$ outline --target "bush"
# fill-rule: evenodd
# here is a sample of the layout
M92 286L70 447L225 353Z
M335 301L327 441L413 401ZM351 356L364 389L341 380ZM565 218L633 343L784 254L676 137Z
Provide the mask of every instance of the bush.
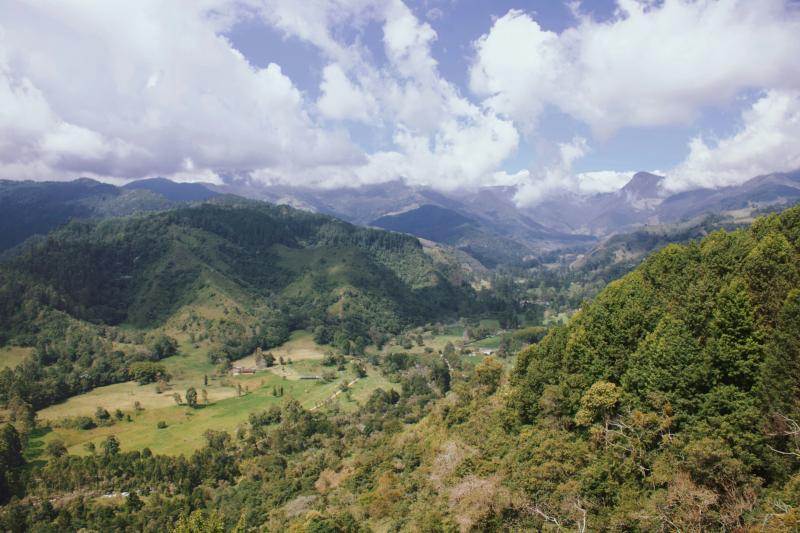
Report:
M80 416L75 419L75 425L78 429L85 430L89 430L97 427L96 423L92 418L85 416Z
M60 439L55 439L47 443L47 452L51 457L56 458L63 456L67 453L67 449L65 443Z
M164 421L159 421L157 424L157 428L160 429L164 429L168 427L166 422Z
M163 364L144 361L132 363L129 367L129 375L141 385L143 385L159 381L167 381L170 377Z

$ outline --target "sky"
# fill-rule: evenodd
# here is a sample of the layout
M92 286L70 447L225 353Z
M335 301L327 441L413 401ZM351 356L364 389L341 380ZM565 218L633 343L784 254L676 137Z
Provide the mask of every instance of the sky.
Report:
M337 0L154 0L87 2L83 0L5 0L0 3L0 179L66 180L84 176L118 183L160 175L176 180L216 182L245 178L265 183L334 188L403 180L410 185L449 191L499 185L516 187L517 203L531 205L554 193L588 194L618 189L638 170L662 173L669 191L738 184L759 174L800 169L800 2L793 0Z

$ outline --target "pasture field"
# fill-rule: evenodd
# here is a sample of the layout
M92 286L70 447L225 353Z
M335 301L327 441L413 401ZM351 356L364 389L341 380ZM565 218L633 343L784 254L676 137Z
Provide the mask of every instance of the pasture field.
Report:
M344 411L354 409L378 387L386 389L396 386L386 380L377 368L367 365L367 376L355 382L347 394L336 394L342 382L351 383L356 378L349 365L342 371L320 364L326 348L315 345L308 332L296 332L288 342L272 351L276 357L292 358L292 363L259 370L254 374L216 376L214 365L208 362L206 348L197 348L187 342L181 342L180 354L162 360L172 377L169 390L158 394L155 384L140 385L132 381L98 388L37 412L40 422L50 422L52 430L39 432L32 438L31 447L40 449L53 439L62 439L71 454L87 454L86 446L90 441L97 446L112 433L119 439L123 450L149 448L155 453L174 455L189 454L204 444L203 432L210 429L234 432L239 424L246 422L249 415L282 403L291 398L296 399L307 409L320 407L327 401L336 401ZM119 408L124 414L123 419L108 425L86 430L60 426L59 421L67 417L86 416L93 417L98 406L113 414ZM198 401L202 404L201 389L207 390L208 404L194 408L176 404L173 395L177 392L183 399L189 386L198 390ZM337 374L333 381L299 379L303 376L321 376L326 371ZM254 366L253 356L234 362L234 366ZM283 388L283 396L276 397L272 391ZM163 421L168 426L159 430L158 423ZM140 403L140 411L133 408L136 401ZM208 385L204 387L204 376L208 376Z

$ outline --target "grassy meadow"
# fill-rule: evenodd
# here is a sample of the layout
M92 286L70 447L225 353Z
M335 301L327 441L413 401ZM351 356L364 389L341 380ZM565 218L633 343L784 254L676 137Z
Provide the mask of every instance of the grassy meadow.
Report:
M190 454L204 443L203 433L209 429L234 432L239 424L246 422L249 414L263 410L294 397L307 409L318 407L334 396L342 410L353 409L379 387L386 389L392 386L375 367L367 366L368 376L353 383L348 394L337 394L342 382L354 382L355 376L348 366L343 372L321 364L326 347L317 346L308 332L295 332L288 342L272 351L274 355L292 363L259 370L256 374L216 376L214 366L208 360L206 346L196 347L184 339L180 345L180 353L162 361L172 376L169 390L159 393L155 384L140 385L135 382L127 382L98 388L37 412L40 423L50 422L51 430L37 433L30 444L33 449L42 448L51 439L62 439L72 454L87 454L86 445L90 441L97 446L109 435L116 435L124 451L148 447L155 453L174 455ZM102 407L112 414L119 408L126 416L112 425L87 430L59 427L59 421L67 417L86 416L93 417L97 407ZM202 404L202 389L207 390L208 404L194 408L176 404L173 395L177 392L183 399L189 386L198 390L198 401ZM326 370L336 372L336 379L330 382L319 380L300 380L301 376L319 376ZM250 356L235 362L234 366L254 366L254 358ZM272 391L283 389L283 397L275 397ZM168 427L159 430L158 423L164 421ZM204 386L204 376L208 376L208 385ZM138 400L141 410L133 407Z
M295 331L285 344L269 351L277 358L275 365L252 374L219 376L215 366L208 361L206 343L191 343L187 336L171 331L180 341L179 354L162 360L171 377L168 390L159 393L155 384L141 385L133 381L101 387L38 411L37 416L42 425L49 424L50 428L36 433L30 443L31 450L41 449L52 439L62 439L72 454L86 454L89 441L97 446L109 435L116 435L124 451L149 447L155 453L174 455L190 454L204 443L203 433L209 429L235 432L238 426L246 422L250 413L261 411L291 398L296 399L307 409L319 408L329 402L336 402L341 410L349 410L366 400L376 388L396 388L373 366L367 365L367 377L357 380L349 365L342 371L322 365L322 360L329 347L317 345L308 331ZM431 351L436 354L451 342L459 351L463 345L463 327L452 325L439 334L417 330L408 337L414 340L409 350L396 343L389 343L378 353L382 355L397 352L421 354ZM108 410L113 415L118 408L125 416L111 425L85 430L61 426L64 419L79 416L93 417L98 406ZM482 348L496 348L500 341L499 335L469 344L474 353L461 356L465 364L476 363L484 357L476 351ZM175 403L174 394L179 394L184 402L186 390L192 386L198 391L198 401L202 404L202 389L206 391L208 404L193 408ZM6 347L0 354L2 365L16 364L29 353L24 349ZM331 381L301 379L302 376L320 376L326 371L336 371L336 378ZM234 362L234 366L255 367L255 357L251 355ZM338 393L342 382L352 383L347 394ZM417 332L422 335L423 345L416 343ZM274 396L273 391L283 388L283 396ZM159 421L166 423L166 428L158 428ZM376 353L373 346L367 352ZM278 364L281 357L285 364Z

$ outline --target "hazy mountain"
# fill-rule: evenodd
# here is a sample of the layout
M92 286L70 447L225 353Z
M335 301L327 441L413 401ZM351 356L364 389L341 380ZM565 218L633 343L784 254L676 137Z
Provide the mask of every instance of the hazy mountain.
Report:
M722 214L738 210L755 210L769 205L793 204L800 200L800 171L755 177L741 185L714 189L700 189L669 195L662 189L663 177L644 172L636 173L629 182L617 191L586 196L563 193L549 198L532 207L518 207L514 201L515 187L496 187L443 193L432 189L411 187L399 181L355 188L321 189L302 187L264 185L253 180L230 179L225 185L177 183L161 178L136 181L121 188L87 179L64 182L0 181L0 251L10 248L34 234L42 234L71 219L112 216L165 209L187 202L206 201L228 193L330 215L358 225L381 227L452 246L468 253L489 267L560 248L588 248L597 240L621 232L629 232L646 225L672 224L711 214Z
M665 222L677 221L710 212L718 212L777 204L790 204L800 201L800 170L787 173L777 173L756 177L738 186L723 187L716 189L699 189L680 193L667 197L658 208L659 218Z
M369 225L406 233L454 246L471 254L487 266L516 261L544 250L594 241L595 237L554 230L538 222L517 207L513 201L514 189L506 187L495 187L472 191L457 191L445 193L425 188L415 188L398 181L355 188L317 189L280 185L272 186L246 180L237 180L213 189L239 195L297 207L335 216L356 224Z
M394 215L386 215L372 222L371 225L389 230L412 234L432 241L452 244L479 228L475 220L464 216L455 211L434 205L427 204L420 207Z
M0 180L0 252L16 245L33 235L45 234L54 228L73 219L119 216L167 209L189 202L201 201L221 196L218 192L208 189L205 185L197 183L177 183L161 178L136 181L122 187L118 187L86 178L82 178L67 182L45 182Z
M131 214L136 212L163 209L170 206L171 202L163 196L147 190L127 190L89 179L83 178L69 182L41 182L0 180L0 251L13 247L34 234L43 234L73 218L86 218L96 216L110 216Z
M206 200L220 194L201 183L177 183L164 178L153 178L134 181L124 186L123 189L134 190L148 190L158 194L171 201L178 202L186 202Z

